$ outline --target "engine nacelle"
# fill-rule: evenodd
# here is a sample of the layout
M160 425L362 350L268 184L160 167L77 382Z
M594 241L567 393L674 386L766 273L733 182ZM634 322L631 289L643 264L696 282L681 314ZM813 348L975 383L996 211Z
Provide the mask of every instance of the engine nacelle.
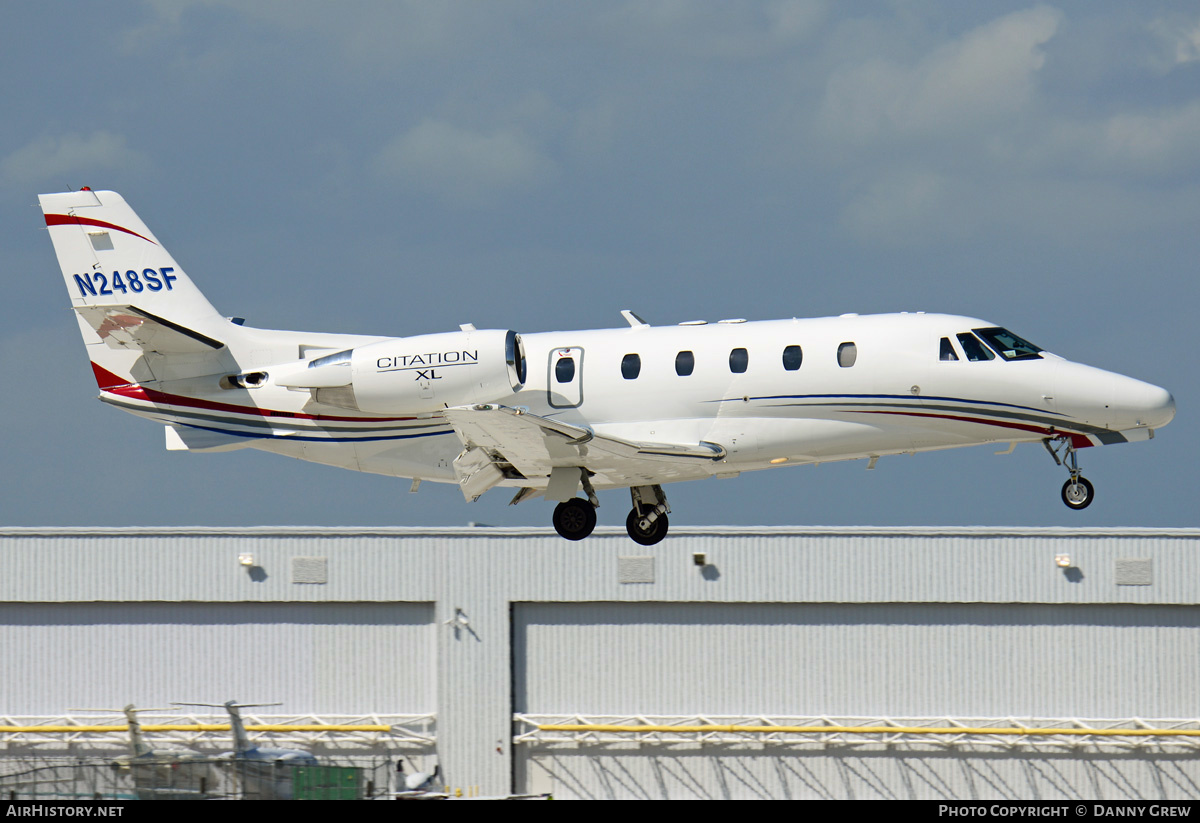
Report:
M521 389L525 381L526 365L520 337L512 330L472 330L384 340L313 360L305 371L312 372L307 387L314 389L314 398L320 403L369 412L384 413L416 413L436 411L446 407L498 401ZM282 385L306 388L303 374L277 381ZM350 379L328 376L339 372Z

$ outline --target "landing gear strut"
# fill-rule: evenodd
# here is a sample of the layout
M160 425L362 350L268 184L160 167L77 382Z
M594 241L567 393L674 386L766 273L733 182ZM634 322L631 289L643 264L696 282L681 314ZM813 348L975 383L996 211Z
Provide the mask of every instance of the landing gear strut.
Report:
M574 541L582 540L592 534L597 522L595 508L589 501L579 498L574 498L558 504L554 511L552 521L555 529L559 535L566 539Z
M1076 450L1069 435L1061 435L1054 438L1046 438L1042 443L1058 465L1067 467L1071 477L1062 486L1061 497L1066 506L1074 510L1086 509L1094 499L1094 487L1081 473L1077 461Z
M630 489L633 507L627 518L626 526L629 537L639 544L647 546L657 544L666 536L669 526L667 514L671 511L660 485L632 487Z

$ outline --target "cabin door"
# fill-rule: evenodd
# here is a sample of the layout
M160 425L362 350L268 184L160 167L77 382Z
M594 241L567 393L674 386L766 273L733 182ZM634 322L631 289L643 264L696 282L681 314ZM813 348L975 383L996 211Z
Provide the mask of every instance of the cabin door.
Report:
M577 408L583 401L582 379L583 349L578 347L563 347L554 349L550 352L548 367L548 404L554 408Z

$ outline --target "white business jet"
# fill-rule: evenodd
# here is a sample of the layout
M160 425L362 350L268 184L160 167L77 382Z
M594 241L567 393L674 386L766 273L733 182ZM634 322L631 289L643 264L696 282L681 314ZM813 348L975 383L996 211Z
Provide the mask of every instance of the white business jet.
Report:
M469 502L495 486L515 488L514 503L541 496L557 503L552 524L567 540L585 539L595 527L598 490L628 488L633 504L626 523L630 538L646 546L662 541L668 529L666 483L793 465L885 456L991 443L1041 443L1069 474L1061 493L1067 507L1084 509L1095 493L1078 468L1079 448L1151 438L1175 416L1174 398L1163 388L1061 358L988 321L965 317L916 313L750 322L731 320L652 327L628 310L623 328L527 334L462 325L458 331L407 337L376 337L254 329L218 313L118 193L85 190L39 196L45 218L104 402L165 424L167 449L208 452L251 447L334 466L413 479L457 484Z

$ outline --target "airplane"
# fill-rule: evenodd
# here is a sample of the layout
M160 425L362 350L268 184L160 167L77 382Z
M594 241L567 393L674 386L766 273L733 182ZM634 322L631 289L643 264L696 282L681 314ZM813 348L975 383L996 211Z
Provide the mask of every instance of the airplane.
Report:
M251 742L240 714L240 708L282 705L278 703L258 704L241 704L231 700L223 704L172 702L173 706L198 706L225 709L230 717L230 726L234 741L234 751L224 756L236 767L242 786L243 795L263 799L292 799L293 793L292 774L279 771L280 766L315 767L319 765L318 759L308 751L289 749L261 748Z
M669 531L665 484L787 466L867 458L872 469L880 457L984 444L1041 443L1068 475L1060 496L1069 509L1083 510L1094 500L1094 488L1080 471L1077 453L1082 448L1149 439L1175 416L1175 398L1164 388L1062 358L987 320L921 312L748 322L738 319L652 327L630 310L622 311L627 328L523 334L462 324L457 330L401 338L256 329L219 313L118 193L86 189L38 196L104 403L165 425L167 449L202 453L252 448L324 464L413 480L457 484L468 502L495 487L514 489L513 504L539 497L555 503L552 525L566 540L586 539L596 526L597 491L628 488L633 503L625 523L629 537L641 545L656 545Z
M230 718L230 726L234 741L233 758L241 760L268 761L272 762L281 761L294 765L314 766L319 765L317 758L310 753L302 750L261 748L251 742L240 714L240 709L250 707L278 706L282 703L252 704L240 704L235 701L228 701L222 704L178 702L171 702L175 706L195 706L225 709Z
M70 709L70 711L121 713L125 716L129 735L130 754L116 759L111 763L115 769L131 772L137 799L181 799L204 798L211 783L209 771L211 759L192 751L153 749L146 740L136 713L166 711L158 708L136 708L134 704L128 704L122 709Z

